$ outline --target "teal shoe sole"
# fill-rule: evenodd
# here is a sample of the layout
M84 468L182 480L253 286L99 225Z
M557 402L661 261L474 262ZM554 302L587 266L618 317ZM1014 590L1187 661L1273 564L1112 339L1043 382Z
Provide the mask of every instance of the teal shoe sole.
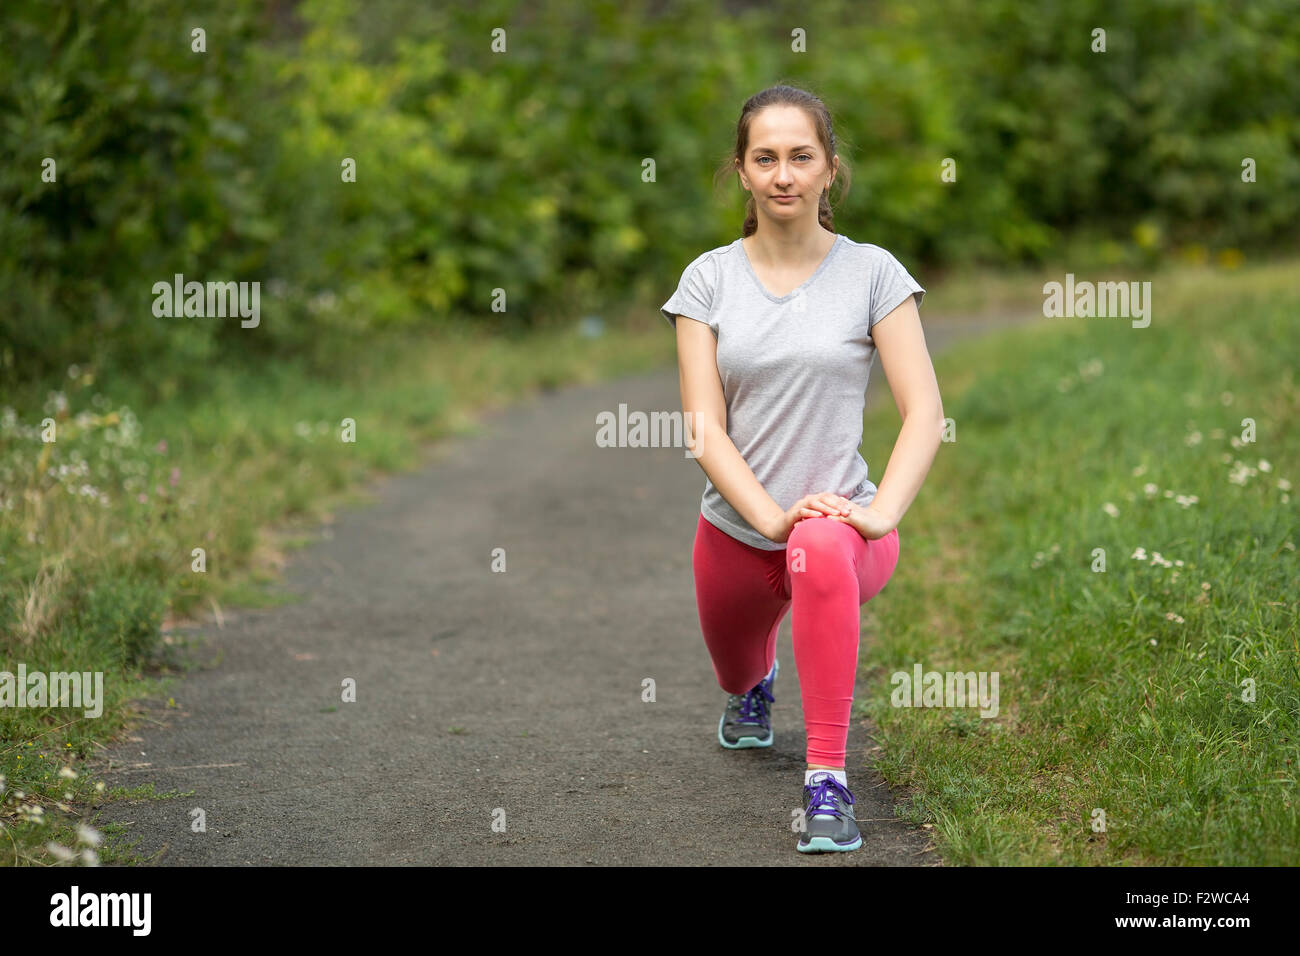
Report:
M742 749L772 747L774 740L774 735L770 732L766 740L750 736L742 737L735 743L728 742L724 737L723 733L726 717L725 713L720 719L718 727L718 742L727 749Z
M798 851L806 853L825 852L844 852L859 849L863 843L860 835L853 843L844 845L837 844L828 837L814 837L806 843L800 842L797 846Z

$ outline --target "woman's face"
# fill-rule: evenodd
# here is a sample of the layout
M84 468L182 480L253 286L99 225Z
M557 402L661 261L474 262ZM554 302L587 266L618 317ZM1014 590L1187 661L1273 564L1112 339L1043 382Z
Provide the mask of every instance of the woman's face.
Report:
M827 157L810 118L805 111L797 107L781 105L764 108L751 118L748 147L740 171L742 184L752 192L759 214L778 220L791 220L806 216L816 221L821 193L834 177L834 157ZM794 197L787 200L777 197Z

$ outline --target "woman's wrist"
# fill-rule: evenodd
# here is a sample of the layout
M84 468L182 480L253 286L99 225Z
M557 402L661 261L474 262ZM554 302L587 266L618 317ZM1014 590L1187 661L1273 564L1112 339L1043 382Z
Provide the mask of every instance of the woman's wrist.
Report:
M889 513L871 503L866 506L855 509L848 520L864 539L872 540L884 537L897 527L898 520Z
M767 515L761 526L756 528L762 535L770 540L777 540L777 536L784 520L785 514L784 510L779 509L779 505L774 502L774 506L777 510Z
M896 527L901 517L891 510L885 508L878 504L874 500L866 506L864 510L870 510L884 519L890 524L891 528Z

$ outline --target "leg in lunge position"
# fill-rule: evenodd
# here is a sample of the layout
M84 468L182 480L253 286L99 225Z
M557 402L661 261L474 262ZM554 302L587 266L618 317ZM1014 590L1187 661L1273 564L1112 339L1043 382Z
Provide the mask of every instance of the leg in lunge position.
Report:
M698 521L693 556L697 601L702 630L719 685L731 694L718 725L718 742L729 750L771 746L774 740L771 719L773 684L777 675L776 640L779 626L790 606L790 597L785 585L782 551L760 551L730 537L701 517Z
M846 747L860 643L860 607L881 591L897 566L899 553L897 528L880 539L866 540L847 523L821 519L801 520L791 532L786 553L793 608L793 645L802 693L807 741L804 799L804 828L797 848L803 852L851 850L862 845L845 770Z

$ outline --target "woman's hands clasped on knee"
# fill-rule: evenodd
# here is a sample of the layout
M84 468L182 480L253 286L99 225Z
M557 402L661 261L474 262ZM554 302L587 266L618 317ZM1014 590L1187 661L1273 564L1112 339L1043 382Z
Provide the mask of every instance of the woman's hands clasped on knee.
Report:
M824 492L804 496L787 509L776 526L764 533L769 539L779 543L787 541L795 524L807 518L836 517L846 521L855 506L849 499L834 493Z

